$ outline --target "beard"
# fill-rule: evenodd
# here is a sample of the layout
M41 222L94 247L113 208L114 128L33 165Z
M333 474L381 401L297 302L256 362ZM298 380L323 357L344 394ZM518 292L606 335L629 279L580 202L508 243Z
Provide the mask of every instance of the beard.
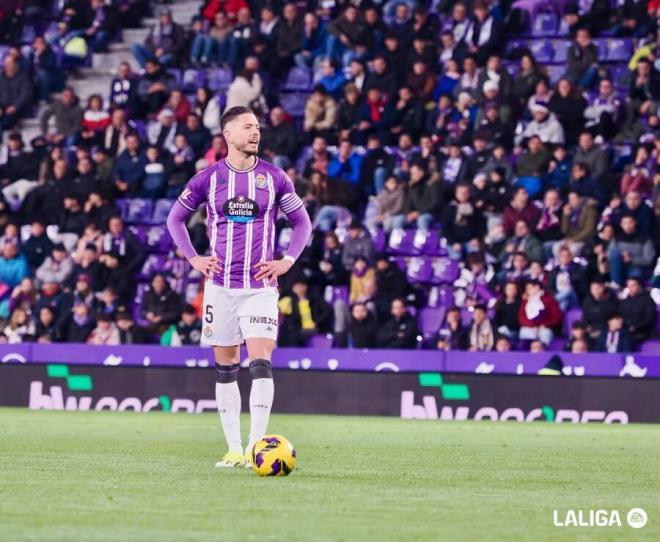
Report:
M257 143L256 149L253 150L252 144L248 143L246 143L242 145L236 145L236 150L237 150L243 153L248 156L256 156L258 153L258 145Z

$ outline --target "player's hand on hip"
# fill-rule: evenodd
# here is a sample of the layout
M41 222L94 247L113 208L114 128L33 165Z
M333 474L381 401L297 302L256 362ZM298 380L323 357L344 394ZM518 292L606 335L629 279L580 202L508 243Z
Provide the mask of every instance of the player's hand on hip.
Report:
M212 279L215 272L218 272L222 270L222 265L219 259L215 256L198 256L200 255L192 257L189 261L193 268L201 273L207 278Z
M269 283L275 278L285 274L293 265L289 259L278 259L280 260L265 261L261 261L253 267L258 270L255 276L255 280L267 279Z

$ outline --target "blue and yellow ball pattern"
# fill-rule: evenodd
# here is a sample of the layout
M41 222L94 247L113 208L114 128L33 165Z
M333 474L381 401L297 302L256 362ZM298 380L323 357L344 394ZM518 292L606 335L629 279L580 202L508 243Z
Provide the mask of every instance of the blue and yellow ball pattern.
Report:
M294 469L296 462L296 453L294 448L290 442L284 437L280 435L273 434L265 436L261 439L257 441L252 451L253 470L260 476L287 476Z

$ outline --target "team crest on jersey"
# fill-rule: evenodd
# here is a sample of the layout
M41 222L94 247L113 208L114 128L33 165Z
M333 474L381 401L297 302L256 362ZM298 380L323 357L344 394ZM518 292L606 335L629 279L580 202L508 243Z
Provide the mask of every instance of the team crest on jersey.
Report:
M260 209L257 202L242 195L228 200L223 204L223 212L227 219L234 222L243 223L249 223L254 221L258 215Z
M267 180L265 175L261 173L260 173L255 176L255 181L256 187L262 189L266 187L267 185Z
M212 335L212 331L210 326L205 326L203 332L206 337L210 337Z

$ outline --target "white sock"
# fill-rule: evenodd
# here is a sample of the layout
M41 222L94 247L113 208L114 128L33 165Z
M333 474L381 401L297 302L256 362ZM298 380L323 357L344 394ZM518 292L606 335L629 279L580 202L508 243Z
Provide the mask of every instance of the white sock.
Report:
M216 382L216 398L221 424L228 446L230 452L243 454L240 427L241 399L238 383L235 381L228 383L220 383Z
M274 382L272 378L259 378L252 380L250 399L250 429L248 445L246 450L246 454L250 454L255 443L266 434L267 427L274 396Z

